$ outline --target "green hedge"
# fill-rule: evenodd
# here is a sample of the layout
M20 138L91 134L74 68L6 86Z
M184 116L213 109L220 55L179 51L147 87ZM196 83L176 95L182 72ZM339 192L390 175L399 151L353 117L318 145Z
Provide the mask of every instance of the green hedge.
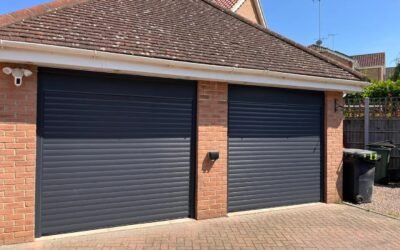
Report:
M349 95L345 96L349 98L360 97L378 98L393 97L400 97L400 80L395 81L389 80L385 81L377 81L373 82L370 86L366 87L362 93L347 94Z

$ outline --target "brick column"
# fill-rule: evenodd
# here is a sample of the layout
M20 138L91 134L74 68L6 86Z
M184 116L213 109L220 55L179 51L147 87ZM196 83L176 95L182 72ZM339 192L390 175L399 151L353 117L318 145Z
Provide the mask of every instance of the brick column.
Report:
M198 94L197 122L198 126L197 137L197 173L196 196L196 219L203 219L226 216L227 212L227 132L228 107L227 103L228 93L228 84L215 82L206 82L200 81L198 84ZM210 151L219 151L221 157L215 162L211 162L206 154Z
M342 201L342 169L343 147L343 113L340 109L335 113L335 100L336 98L341 105L343 103L342 92L326 92L325 95L325 162L325 201L328 203L337 203Z
M36 146L36 109L37 87L37 69L31 66L15 65L6 65L0 63L0 245L26 242L34 240L35 184ZM23 85L19 87L14 86L14 77L3 74L2 70L4 66L13 67L17 67L29 69L33 72L32 76L23 79Z

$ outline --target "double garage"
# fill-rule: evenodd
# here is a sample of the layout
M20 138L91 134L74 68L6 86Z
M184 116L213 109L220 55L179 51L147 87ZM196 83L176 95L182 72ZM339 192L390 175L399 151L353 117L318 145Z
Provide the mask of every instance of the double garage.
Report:
M38 133L36 209L36 237L123 225L189 217L195 217L197 108L197 82L193 81L72 71L40 68L38 75ZM227 202L228 212L233 212L322 201L323 191L323 112L324 92L229 85L228 94L228 193Z

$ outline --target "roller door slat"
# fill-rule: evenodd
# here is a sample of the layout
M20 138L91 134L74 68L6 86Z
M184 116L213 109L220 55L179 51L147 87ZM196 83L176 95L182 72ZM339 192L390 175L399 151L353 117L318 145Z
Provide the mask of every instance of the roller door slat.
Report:
M320 201L322 186L321 178L322 174L322 118L323 94L316 92L241 86L231 85L229 89L229 133L228 206L230 212L273 207Z
M37 236L86 230L137 223L171 219L192 216L193 182L193 138L195 91L195 82L176 80L82 72L45 69L40 69L39 74L39 175L39 207Z

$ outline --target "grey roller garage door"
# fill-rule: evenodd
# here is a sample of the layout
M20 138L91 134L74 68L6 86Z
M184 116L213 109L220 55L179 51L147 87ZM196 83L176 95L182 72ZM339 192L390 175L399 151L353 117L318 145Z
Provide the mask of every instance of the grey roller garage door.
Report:
M39 75L38 158L38 179L37 236L46 235L137 223L187 217L192 216L193 182L193 150L195 87L195 82L154 78L125 76L44 69L40 69Z
M323 93L272 88L251 87L231 85L229 89L229 195L229 212L239 211L320 201L322 192L322 131Z

